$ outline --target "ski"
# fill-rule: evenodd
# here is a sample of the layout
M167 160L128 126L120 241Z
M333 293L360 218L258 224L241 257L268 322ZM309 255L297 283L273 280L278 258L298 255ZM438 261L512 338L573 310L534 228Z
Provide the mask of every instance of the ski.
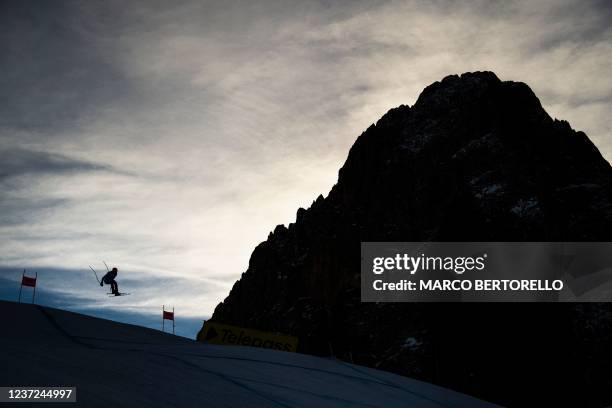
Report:
M107 294L109 297L122 296L130 295L130 293L118 293L120 294L107 293Z

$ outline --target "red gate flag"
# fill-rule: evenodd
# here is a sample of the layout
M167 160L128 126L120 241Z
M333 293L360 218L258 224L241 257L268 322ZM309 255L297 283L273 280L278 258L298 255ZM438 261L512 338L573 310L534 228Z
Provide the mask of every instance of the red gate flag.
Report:
M22 285L24 286L35 287L36 285L36 278L28 277L26 276L22 276Z
M168 320L174 320L174 312L167 311L163 311L163 319Z

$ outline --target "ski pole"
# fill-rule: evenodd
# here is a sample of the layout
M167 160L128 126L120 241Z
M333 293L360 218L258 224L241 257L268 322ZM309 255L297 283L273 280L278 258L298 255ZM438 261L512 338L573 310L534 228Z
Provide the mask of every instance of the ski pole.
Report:
M96 271L90 266L89 266L90 268L93 272L95 276L97 281L99 282L97 283L100 283L100 279L99 281Z

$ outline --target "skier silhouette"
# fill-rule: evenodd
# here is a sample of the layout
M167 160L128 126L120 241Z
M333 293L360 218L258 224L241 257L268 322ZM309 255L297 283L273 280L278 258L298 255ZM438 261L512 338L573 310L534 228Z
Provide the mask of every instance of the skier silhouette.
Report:
M113 267L111 271L107 272L102 278L99 286L103 286L104 284L105 283L110 285L112 294L117 295L119 295L118 285L115 279L119 270L115 267Z

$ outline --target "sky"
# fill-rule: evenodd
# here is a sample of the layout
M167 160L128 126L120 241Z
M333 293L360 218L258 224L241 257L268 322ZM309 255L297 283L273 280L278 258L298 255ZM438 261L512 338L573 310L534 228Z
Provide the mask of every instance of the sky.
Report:
M608 161L612 158L612 24L612 3L602 0L482 1L329 1L76 1L8 0L0 4L0 299L16 300L22 272L39 274L40 303L157 328L162 304L176 307L181 334L192 337L247 267L250 253L279 224L294 222L296 211L330 190L353 142L366 128L392 107L415 102L422 88L451 74L480 70L492 70L503 80L523 81L532 88L549 114L587 133ZM132 294L123 298L108 298L87 266L103 272L104 262L119 268L119 288Z

